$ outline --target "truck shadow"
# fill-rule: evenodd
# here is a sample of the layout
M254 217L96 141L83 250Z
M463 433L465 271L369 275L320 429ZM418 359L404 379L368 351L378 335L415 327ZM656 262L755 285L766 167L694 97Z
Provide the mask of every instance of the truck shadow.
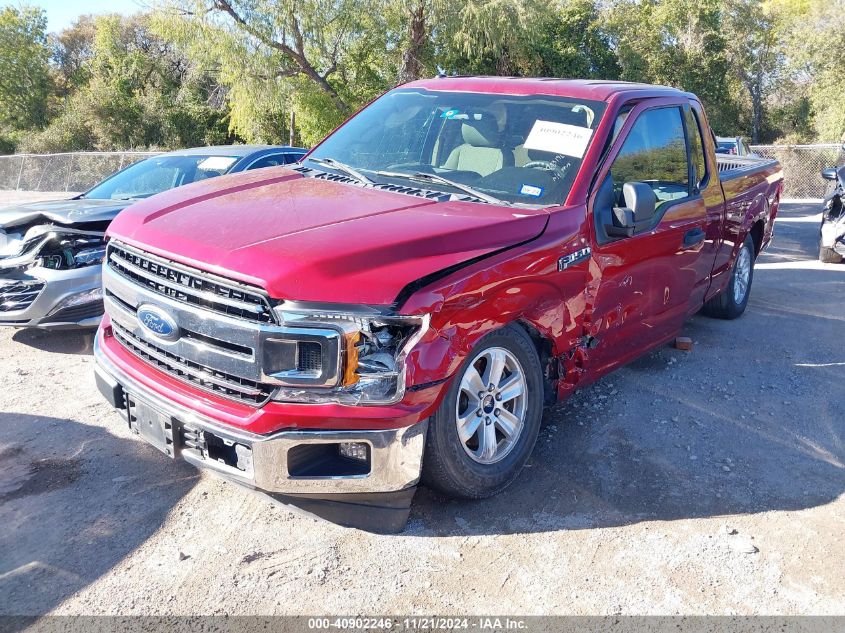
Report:
M418 490L409 524L411 531L431 535L521 533L624 526L645 521L666 521L774 511L794 511L825 505L845 494L845 424L841 416L841 403L845 401L845 355L837 362L794 372L784 390L768 381L763 370L754 397L748 397L743 379L732 379L729 372L703 390L684 380L679 384L667 384L667 360L680 353L665 348L633 364L546 413L543 427L529 465L510 488L493 498L474 502L449 500L426 488ZM623 394L630 389L640 389L640 397L624 396L606 406L593 406L614 389ZM818 380L829 394L814 393L812 402L800 394L805 383ZM698 338L704 328L692 326L691 334Z
M16 331L12 337L15 342L43 351L57 353L83 355L89 355L93 353L93 342L96 330L92 329L45 330L34 328L27 328Z
M0 420L0 526L0 614L25 615L44 614L101 576L155 533L173 507L196 484L198 473L187 464L163 460L152 448L139 444L127 447L132 440L119 438L97 427L70 420L2 412Z
M419 535L442 535L537 532L622 526L645 521L661 521L807 509L830 503L845 493L845 422L842 418L842 404L845 400L845 352L834 342L842 339L845 266L821 266L816 263L817 225L795 221L778 227L778 240L759 258L748 312L736 321L720 321L697 315L687 322L683 332L697 343L691 353L664 346L617 371L547 412L530 464L508 490L493 498L476 502L452 501L422 487L416 497L408 530ZM791 211L793 215L814 212L806 207Z

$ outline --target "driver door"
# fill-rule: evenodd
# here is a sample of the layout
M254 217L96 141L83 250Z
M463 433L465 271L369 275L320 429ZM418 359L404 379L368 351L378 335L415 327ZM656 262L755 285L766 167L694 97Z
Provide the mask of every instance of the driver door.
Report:
M701 257L707 251L712 266L712 250L705 247L709 224L718 221L718 215L709 219L706 205L699 190L700 177L691 159L690 142L685 113L686 104L669 99L649 101L621 114L616 127L616 138L601 169L589 202L593 220L593 249L591 270L593 278L593 310L588 322L587 335L592 338L589 359L594 372L600 375L676 335L689 311L691 296L707 283L710 267L701 265ZM630 182L647 183L657 198L653 216L646 222L637 222L637 229L630 235L620 235L609 228L614 208L626 207L622 194L623 185Z

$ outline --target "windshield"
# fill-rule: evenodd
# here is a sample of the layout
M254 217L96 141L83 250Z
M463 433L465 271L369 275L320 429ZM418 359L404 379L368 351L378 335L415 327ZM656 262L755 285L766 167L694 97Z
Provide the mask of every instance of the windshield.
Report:
M126 199L145 198L172 188L224 174L234 165L238 157L218 155L196 155L168 156L154 157L138 162L97 185L85 194L84 198L101 199Z
M432 91L420 89L397 89L386 94L357 115L322 143L308 158L309 167L349 172L349 168L377 183L414 185L431 190L470 195L473 191L504 202L537 205L561 204L568 194L590 141L605 109L604 102L547 96L522 96ZM445 180L464 187L448 185Z

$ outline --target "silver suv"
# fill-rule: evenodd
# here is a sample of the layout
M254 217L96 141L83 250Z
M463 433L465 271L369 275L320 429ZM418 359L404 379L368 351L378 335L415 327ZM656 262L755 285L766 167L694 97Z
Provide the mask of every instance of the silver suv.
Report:
M133 164L73 199L34 203L0 209L0 325L52 328L97 326L102 315L101 266L105 253L104 234L109 224L119 212L136 201L175 187L221 175L297 162L307 151L303 149L283 146L247 146L241 145L189 149L158 155Z

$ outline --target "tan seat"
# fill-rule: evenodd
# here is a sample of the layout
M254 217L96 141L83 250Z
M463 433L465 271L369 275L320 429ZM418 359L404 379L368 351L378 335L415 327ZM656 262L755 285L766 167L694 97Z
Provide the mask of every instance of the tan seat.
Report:
M529 157L528 150L525 149L524 144L521 143L515 147L513 151L514 159L514 166L521 167L531 161L531 158Z
M485 176L502 168L506 162L503 150L499 146L499 136L498 125L494 119L488 118L463 122L461 132L464 143L452 150L442 167L453 170L459 170L472 171L480 175Z

